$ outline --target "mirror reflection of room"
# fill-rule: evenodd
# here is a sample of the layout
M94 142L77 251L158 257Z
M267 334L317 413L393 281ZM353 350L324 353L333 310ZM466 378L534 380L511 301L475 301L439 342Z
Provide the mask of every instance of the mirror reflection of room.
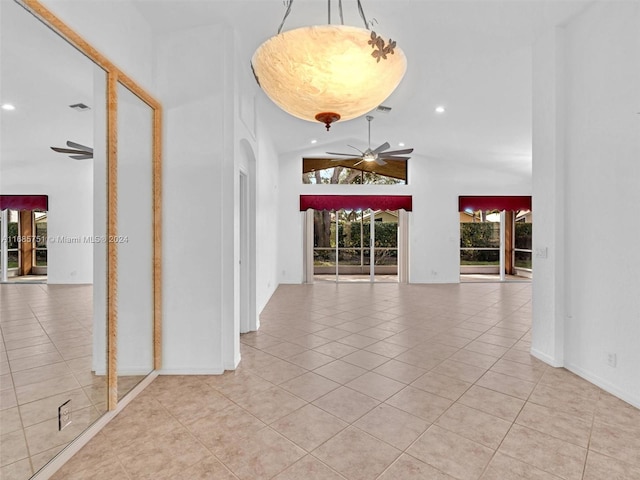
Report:
M117 383L119 400L153 370L153 247L153 194L152 171L153 166L152 145L153 110L122 84L118 84L118 207L118 234L114 240L118 248L118 302Z
M106 411L106 244L96 240L106 232L105 72L15 2L1 1L1 81L0 102L5 106L1 111L0 192L2 196L2 275L0 287L0 366L1 478L29 479Z

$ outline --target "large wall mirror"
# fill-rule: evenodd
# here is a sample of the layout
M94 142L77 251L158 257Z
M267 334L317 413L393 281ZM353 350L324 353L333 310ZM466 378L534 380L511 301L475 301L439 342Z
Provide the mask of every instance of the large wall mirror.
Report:
M0 166L0 192L4 202L0 224L3 233L0 293L0 478L27 480L82 442L77 441L116 413L133 390L160 369L160 237L161 107L154 99L35 0L1 1L0 6ZM47 207L19 202L34 195L45 197Z

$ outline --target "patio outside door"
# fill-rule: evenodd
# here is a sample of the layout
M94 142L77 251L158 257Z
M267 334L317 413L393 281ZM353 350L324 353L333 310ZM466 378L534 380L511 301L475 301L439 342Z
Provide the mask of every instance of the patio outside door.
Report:
M336 211L313 211L313 281L321 282L398 282L398 211L350 210L341 209Z

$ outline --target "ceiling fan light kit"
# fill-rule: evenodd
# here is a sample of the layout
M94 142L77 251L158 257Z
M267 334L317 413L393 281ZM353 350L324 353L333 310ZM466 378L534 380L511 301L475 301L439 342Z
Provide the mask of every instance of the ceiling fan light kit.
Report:
M293 0L287 0L287 10L277 35L264 42L255 52L251 61L251 66L257 82L271 100L283 110L294 116L305 120L323 122L328 131L333 122L356 118L376 108L395 90L405 74L407 62L403 52L392 39L386 40L370 30L359 0L357 2L359 11L366 28L330 24L331 5L329 0L329 25L303 27L281 33L284 22L290 12ZM339 1L339 12L342 19L342 2Z

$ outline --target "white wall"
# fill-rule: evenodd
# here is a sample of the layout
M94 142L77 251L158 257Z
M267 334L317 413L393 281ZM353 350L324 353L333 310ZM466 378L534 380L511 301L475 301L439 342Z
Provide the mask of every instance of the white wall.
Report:
M638 375L640 326L640 276L640 251L633 244L640 235L640 226L630 214L640 202L640 118L637 114L640 108L640 5L636 2L596 3L567 25L560 46L565 55L562 88L564 114L560 116L561 125L556 129L553 118L540 116L533 126L548 131L564 132L564 232L565 262L546 267L546 279L556 275L564 276L564 294L559 300L564 304L565 318L539 308L534 309L534 348L552 358L559 352L549 338L559 326L564 329L564 358L555 358L571 370L635 405L640 407L640 379ZM558 207L552 203L541 203L536 206L536 218L552 218ZM548 162L555 162L552 156L534 156L534 173L549 170ZM534 182L534 196L545 195L544 182ZM534 300L540 283L545 281L537 268L534 280ZM607 363L608 354L616 354L616 367ZM535 234L534 247L540 246L541 236ZM536 93L543 96L553 92L542 89ZM549 260L555 252L550 249Z
M135 81L151 93L155 92L153 41L151 29L135 7L127 0L118 1L106 0L40 0L44 5L63 20L66 24L79 34L97 50Z
M256 307L258 313L262 311L279 284L278 273L281 234L278 229L279 223L281 217L279 200L279 171L278 156L271 142L264 135L259 137L257 165L256 218L256 236L258 240L256 247ZM258 123L258 133L260 130L260 123Z
M263 133L263 125L268 119L262 118L257 96L263 95L256 83L252 73L243 56L236 50L236 78L240 93L236 97L235 131L236 143L239 148L236 154L239 158L239 167L248 174L252 197L251 205L254 210L251 216L253 241L251 247L254 262L251 273L254 305L251 314L255 316L255 325L259 327L259 314L264 308L278 285L277 273L278 269L278 178L279 172L278 155L269 137Z
M564 28L554 28L538 39L533 50L533 203L532 210L535 216L533 265L534 272L532 304L535 319L546 319L536 322L532 334L532 354L554 366L562 366L564 362L565 254L565 219L571 216L565 205L565 78Z
M222 357L223 289L223 244L229 231L233 232L233 223L229 224L223 210L223 183L230 180L224 178L223 159L225 154L224 133L225 99L223 70L218 62L202 62L201 59L225 51L219 47L225 43L224 29L213 26L190 29L168 34L158 40L158 67L159 91L164 107L164 138L165 144L163 186L163 371L170 373L220 373L224 370Z
M301 178L302 151L282 156L280 168L280 211L279 232L280 236L279 283L300 283L304 282L303 261L303 241L304 215L299 210L299 194L340 194L413 195L413 210L409 215L409 283L459 283L459 230L458 195L531 195L530 179L525 175L511 175L498 171L489 171L462 164L454 159L437 159L415 154L409 162L409 185L303 185Z

